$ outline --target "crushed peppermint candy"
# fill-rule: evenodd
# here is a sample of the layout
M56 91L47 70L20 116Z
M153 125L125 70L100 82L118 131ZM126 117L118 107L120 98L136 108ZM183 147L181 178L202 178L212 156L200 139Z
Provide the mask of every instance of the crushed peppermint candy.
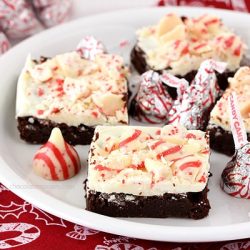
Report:
M106 52L105 46L102 43L92 36L86 36L81 40L77 46L76 50L81 56L82 57L88 60L94 60L97 54L102 54Z
M222 173L221 186L224 191L230 195L235 197L240 198L250 199L250 144L247 140L247 134L241 116L235 92L233 92L228 98L228 104L230 112L230 121L235 147L235 154Z

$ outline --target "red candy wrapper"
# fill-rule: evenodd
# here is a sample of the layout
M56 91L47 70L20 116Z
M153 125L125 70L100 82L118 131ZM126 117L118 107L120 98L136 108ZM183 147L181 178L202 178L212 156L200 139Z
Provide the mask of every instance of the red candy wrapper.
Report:
M61 23L65 21L69 15L71 8L72 4L72 0L33 0L33 4L37 11L37 14L39 18L46 27L50 27Z
M0 55L4 53L10 48L10 44L7 38L3 32L0 32Z
M26 2L28 1L22 0L3 0L5 1L0 1L0 25L1 29L8 35L6 36L17 39L18 38L22 38L33 34L43 29L42 25L41 24L37 19L31 5Z
M230 123L235 145L235 150L236 150L235 154L222 173L221 184L222 189L228 194L238 198L243 198L250 199L250 144L247 140L247 136L243 121L242 120L237 101L237 97L235 93L232 93L228 98L228 102L230 113Z
M166 121L168 113L172 106L173 100L167 92L164 87L160 75L156 72L151 70L142 74L140 86L135 100L137 105L139 109L135 113L134 118L140 121L152 123L161 123Z
M89 60L94 60L94 59L97 54L101 54L106 52L106 50L103 44L92 36L87 36L83 38L77 46L76 50L81 56L82 57Z
M215 71L222 73L226 68L226 63L218 62L210 59L203 62L200 67L191 85L187 87L184 91L179 91L178 97L169 113L168 120L168 124L180 124L184 125L188 129L198 129L205 130L208 120L208 115L215 103L215 102L219 95L220 91L217 81Z

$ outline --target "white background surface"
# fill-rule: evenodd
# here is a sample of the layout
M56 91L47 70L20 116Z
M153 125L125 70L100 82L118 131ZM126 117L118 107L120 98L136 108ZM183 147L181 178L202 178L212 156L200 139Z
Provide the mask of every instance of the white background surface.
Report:
M131 8L140 8L152 6L156 6L157 2L157 0L73 0L72 16L70 17L73 19L93 14L102 13L104 12L117 10Z

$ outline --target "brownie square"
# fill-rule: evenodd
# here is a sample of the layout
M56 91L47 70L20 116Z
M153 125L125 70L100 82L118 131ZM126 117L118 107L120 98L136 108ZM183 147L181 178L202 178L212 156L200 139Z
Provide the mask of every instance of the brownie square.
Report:
M21 139L31 143L43 143L47 141L51 131L55 126L61 129L66 141L71 144L89 144L93 136L95 126L100 125L120 125L128 123L127 101L128 97L127 79L128 71L124 64L123 60L120 56L112 54L98 54L94 60L88 60L81 58L77 51L58 55L52 58L44 58L40 61L31 60L30 55L27 59L24 67L18 80L16 106L16 116Z
M240 66L250 65L250 61L246 56L246 46L243 42L240 37L235 34L227 27L224 24L220 18L209 14L194 18L180 17L171 13L162 18L158 24L140 28L137 32L137 42L131 52L131 61L136 70L141 74L151 69L159 72L166 71L178 77L185 78L188 82L192 81L202 61L211 58L218 61L224 61L228 63L227 70L221 74L217 73L218 83L221 89L224 90L228 87L227 77L232 77ZM169 87L168 88L172 97L176 98L176 90Z
M230 87L226 90L221 98L216 104L211 113L209 123L207 129L210 135L210 144L211 148L219 152L230 156L234 154L235 150L234 142L232 133L230 125L230 117L228 105L228 96L233 92L235 92L237 96L240 111L247 133L248 140L250 140L250 87L250 67L243 67L238 70L233 78L229 78Z
M90 147L88 166L88 173L86 187L86 209L98 213L115 217L153 217L157 218L176 217L199 219L203 218L208 215L210 207L207 197L207 185L209 173L209 143L206 133L198 130L187 130L182 126L167 125L162 128L155 127L123 126L110 127L104 126L98 126L95 130L95 134Z

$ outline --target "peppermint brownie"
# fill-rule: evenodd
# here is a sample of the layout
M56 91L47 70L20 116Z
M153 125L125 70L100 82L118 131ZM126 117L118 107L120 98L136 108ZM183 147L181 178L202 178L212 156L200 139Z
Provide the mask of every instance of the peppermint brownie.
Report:
M32 60L30 56L27 59L24 67L18 81L16 107L16 116L21 138L26 141L32 143L45 143L48 139L51 131L55 126L60 128L66 141L72 144L90 144L94 131L95 125L120 125L128 123L127 102L128 91L127 88L127 70L121 57L113 54L101 53L95 56L94 60L89 60L82 58L76 51L58 55L50 59L44 59L39 62Z
M87 210L110 216L133 217L185 217L195 219L200 219L208 215L210 207L207 197L207 185L210 165L209 162L209 151L208 138L205 132L197 130L187 130L182 126L168 125L162 128L155 127L123 126L97 126L94 137L90 147L88 166L88 175L86 188Z
M210 135L210 144L211 148L221 153L228 155L234 155L235 149L232 132L231 130L228 106L228 98L231 93L234 92L237 94L237 100L238 98L240 112L246 129L248 139L250 139L250 84L250 67L241 67L237 72L233 78L229 78L229 87L224 93L221 99L217 103L213 109L210 115L210 120L207 129Z
M216 16L208 14L193 18L185 17L179 17L175 14L171 13L164 16L157 24L141 28L137 32L137 42L131 53L131 59L132 63L138 72L141 73L151 69L157 71L161 71L165 70L170 73L176 76L185 78L187 81L191 82L199 67L202 62L207 59L212 59L228 63L227 69L223 74L217 74L219 86L224 90L228 85L227 78L234 75L237 69L242 65L250 65L249 61L246 57L246 47L241 38L224 25L221 19ZM172 93L174 98L176 93Z

